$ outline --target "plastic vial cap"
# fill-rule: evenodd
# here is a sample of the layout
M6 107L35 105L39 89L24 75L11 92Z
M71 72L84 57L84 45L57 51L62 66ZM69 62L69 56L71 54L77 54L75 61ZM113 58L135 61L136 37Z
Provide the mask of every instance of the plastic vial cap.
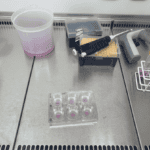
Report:
M74 48L72 51L73 55L75 55L76 57L77 53L77 52Z
M86 55L86 53L84 51L82 54L81 52L81 57L85 57Z

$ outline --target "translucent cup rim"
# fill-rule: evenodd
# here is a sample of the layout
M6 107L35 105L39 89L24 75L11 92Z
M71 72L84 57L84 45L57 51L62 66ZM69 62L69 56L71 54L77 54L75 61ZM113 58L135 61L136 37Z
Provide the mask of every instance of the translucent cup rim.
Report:
M13 13L11 17L11 21L12 21L15 28L20 31L25 32L38 32L43 30L49 27L53 24L53 14L50 10L43 8L42 8L35 6L27 6L29 7L25 7L18 10ZM28 12L34 12L32 11L36 11L41 12L39 11L49 14L50 18L50 21L49 21L45 24L41 26L37 27L26 28L24 27L19 26L16 24L15 23L16 18L20 16L22 14Z

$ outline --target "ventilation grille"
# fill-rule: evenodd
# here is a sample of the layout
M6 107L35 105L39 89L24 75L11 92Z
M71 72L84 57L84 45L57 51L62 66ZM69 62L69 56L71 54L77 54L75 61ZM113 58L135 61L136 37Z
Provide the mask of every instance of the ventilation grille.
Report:
M61 27L65 26L65 21L63 19L62 21L58 20L54 20L53 25L54 27L58 27L56 26L60 27L63 26Z
M53 26L65 26L65 22L63 21L54 21L53 24ZM11 25L14 24L10 21L0 21L0 25Z
M65 22L63 21L54 21L53 24L53 26L60 26L58 27L62 26L65 26ZM0 25L11 25L14 24L10 21L0 21Z
M12 25L12 22L10 21L0 21L0 25Z
M54 21L53 24L53 26L58 27L56 26L60 27L63 26L61 27L65 26L65 21ZM10 21L0 21L0 25L11 25L14 24ZM101 26L104 27L110 27L110 24L108 23L101 23Z
M65 21L54 21L53 26L60 26L58 27L62 26L65 26ZM101 26L104 27L110 27L110 24L108 23L101 23Z
M97 145L93 146L82 146L84 145L80 146L79 145L75 146L69 146L71 145L67 146L63 145L64 146L58 145L60 146L53 145L55 146L49 145L51 146L45 145L46 146L42 145L35 145L37 146L33 145L32 146L28 145L22 145L24 146L19 145L17 150L137 150L137 147L135 146L95 146Z
M144 150L150 150L150 145L148 146L143 147L146 149Z
M127 27L132 28L150 28L150 24L141 24L143 23L138 24L137 22L137 24L133 23L135 24L131 23L115 23L113 27L115 28L119 28L117 27L122 28L129 28Z
M0 145L0 150L9 150L10 146L11 145Z
M114 23L113 27L116 28L150 28L150 22L149 24L147 23L143 24L145 23ZM64 27L65 25L65 21L61 20L63 21L57 21L57 20L53 22L53 26L55 27L59 26L57 27L62 27L60 26ZM0 21L0 25L12 25L12 22L10 21ZM110 27L110 23L101 23L101 26L104 27Z
M110 24L108 23L101 23L101 26L104 27L110 27Z

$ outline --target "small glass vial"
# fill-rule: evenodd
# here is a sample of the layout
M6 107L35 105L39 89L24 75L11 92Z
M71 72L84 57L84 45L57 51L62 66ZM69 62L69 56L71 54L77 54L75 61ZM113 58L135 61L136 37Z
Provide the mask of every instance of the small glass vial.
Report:
M92 118L93 114L93 106L89 105L85 105L83 108L82 112L82 116L84 119L88 119Z
M62 107L54 107L53 110L53 118L51 118L55 121L59 121L57 122L64 120L64 111Z
M92 101L93 95L94 94L90 91L84 91L80 93L79 102L80 100L81 105L84 105L82 106L86 105L90 105Z
M62 95L61 93L56 93L52 95L52 103L53 107L62 107L62 98L63 100Z
M79 114L78 106L69 106L67 112L67 118L70 120L78 120Z
M74 106L72 105L76 105L77 101L77 93L73 92L68 92L67 97L67 105Z

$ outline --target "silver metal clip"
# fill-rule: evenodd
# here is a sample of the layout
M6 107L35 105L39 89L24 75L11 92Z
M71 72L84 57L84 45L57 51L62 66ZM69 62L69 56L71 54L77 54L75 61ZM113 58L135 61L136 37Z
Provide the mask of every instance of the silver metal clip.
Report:
M83 36L83 29L76 29L76 35L75 42L79 41L80 39L81 41L81 37Z

